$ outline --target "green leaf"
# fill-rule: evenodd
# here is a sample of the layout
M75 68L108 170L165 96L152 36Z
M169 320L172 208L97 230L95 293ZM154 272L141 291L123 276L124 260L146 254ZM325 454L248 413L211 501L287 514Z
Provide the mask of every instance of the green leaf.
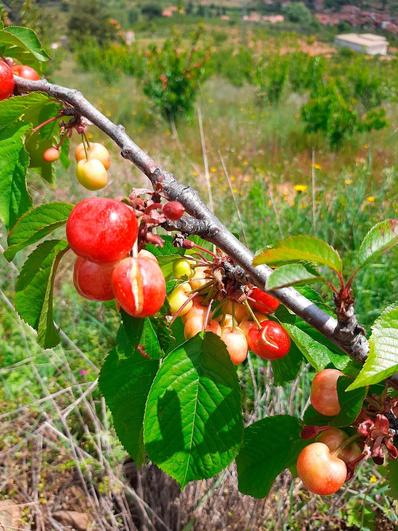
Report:
M273 247L264 249L257 254L253 261L253 265L269 264L267 265L277 264L281 262L292 262L307 261L314 264L324 265L338 272L342 272L342 261L337 251L323 240L314 237L302 235L290 237L280 241Z
M10 123L16 122L23 117L25 123L33 123L38 119L33 117L37 115L39 109L50 102L49 96L41 93L35 92L28 94L14 97L0 101L0 130L9 127Z
M306 283L315 281L320 279L320 275L315 275L307 269L303 263L294 263L292 264L287 264L279 267L272 272L267 281L266 288L269 290L280 288L293 285L300 283Z
M355 380L349 388L350 390L377 383L389 377L398 371L398 306L394 305L385 309L372 326L372 334L369 340L369 352L368 357L362 369Z
M31 205L31 200L26 187L26 173L29 162L29 158L24 146L24 139L29 127L25 126L11 132L7 129L0 132L0 218L7 227L14 225L16 221Z
M118 338L118 342L125 352L126 356L131 356L139 345L140 350L151 358L154 359L159 359L163 354L156 331L150 318L142 319L134 318L123 311L121 311L123 323L119 331Z
M211 477L227 466L238 453L242 438L243 430L240 390L235 367L232 364L223 342L213 333L197 335L169 354L165 359L152 385L147 402L144 424L144 441L150 459L183 486L192 480L202 479Z
M326 367L331 362L331 354L328 348L314 339L309 335L295 325L288 323L284 323L284 327L288 333L290 337L309 363L318 371Z
M257 498L263 498L268 494L276 477L285 469L295 462L300 451L307 443L300 438L301 424L297 418L285 415L264 418L252 424L245 429L243 445L237 458L238 482L240 492Z
M271 362L273 375L274 385L278 386L294 380L297 376L300 370L303 361L303 357L300 351L294 342L292 342L290 350L288 354L284 357L277 360Z
M348 391L352 379L344 376L341 376L337 382L337 388L341 410L339 414L333 417L320 415L312 406L308 407L304 414L304 423L307 425L323 426L328 425L338 427L343 427L351 425L359 415L362 405L367 393L366 389L363 388L352 391Z
M53 285L57 267L61 258L67 249L67 242L62 240L49 240L40 244L29 256L25 262L21 270L16 283L15 307L21 318L37 331L39 344L45 348L50 348L59 343L59 335L53 321L53 310L52 306L53 298Z
M17 222L11 230L8 237L8 248L4 254L8 260L12 260L17 252L26 247L38 241L58 228L65 224L73 208L72 204L57 202L52 203L48 203L32 209L25 213Z
M398 219L387 219L377 224L369 230L362 242L358 252L359 265L362 266L371 259L378 255L391 249L398 243Z
M37 36L31 29L15 26L8 26L8 27L0 31L0 55L15 58L23 64L27 64L36 67L40 66L41 62L47 61L50 58L41 45Z
M144 462L143 423L146 400L150 388L159 366L159 361L145 359L136 352L131 358L120 358L116 350L112 350L106 359L100 373L99 382L100 389L112 414L115 430L121 442L138 467Z

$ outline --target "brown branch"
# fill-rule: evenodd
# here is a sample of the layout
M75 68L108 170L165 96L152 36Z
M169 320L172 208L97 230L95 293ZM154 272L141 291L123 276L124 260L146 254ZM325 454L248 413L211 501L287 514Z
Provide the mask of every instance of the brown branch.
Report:
M168 199L180 201L184 206L188 214L177 222L168 222L165 227L170 230L178 230L188 234L196 234L218 246L238 264L243 268L252 283L263 289L272 270L267 266L254 267L252 263L253 255L239 240L235 238L201 200L197 192L190 187L179 183L174 176L163 169L128 136L123 126L115 124L97 109L76 90L52 84L45 80L29 81L15 76L16 86L20 93L37 91L45 93L54 98L68 104L77 114L86 118L111 138L120 147L122 156L137 166L150 180L154 188L160 183ZM271 291L282 303L356 360L365 361L368 351L368 342L361 328L356 326L347 326L347 323L340 323L294 289L289 287ZM395 383L398 383L398 374Z

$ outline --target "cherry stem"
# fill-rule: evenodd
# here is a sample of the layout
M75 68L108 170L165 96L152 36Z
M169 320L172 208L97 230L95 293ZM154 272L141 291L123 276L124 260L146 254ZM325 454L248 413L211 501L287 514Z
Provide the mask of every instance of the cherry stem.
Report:
M249 313L259 329L261 329L261 326L259 321L255 315L248 301L248 299L244 299L243 303L246 307Z
M211 307L213 303L214 299L211 299L208 306L206 313L205 320L204 318L203 324L202 331L205 331L208 325L208 323L211 311Z
M199 245L193 243L192 248L195 248L212 256L212 257L217 259L218 258L217 255L208 249L205 248Z
M32 129L32 134L36 133L38 131L43 127L61 118L63 116L59 114L57 115L52 117L46 120Z
M83 146L85 154L86 160L88 160L88 155L89 143L87 148L86 142L88 142L85 134L83 133L82 132L81 137Z

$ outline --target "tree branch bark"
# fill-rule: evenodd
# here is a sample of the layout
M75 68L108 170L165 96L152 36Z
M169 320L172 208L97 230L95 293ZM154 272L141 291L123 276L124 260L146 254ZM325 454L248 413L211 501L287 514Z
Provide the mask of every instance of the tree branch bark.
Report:
M182 218L179 223L168 225L170 230L179 230L191 234L196 234L213 243L220 248L243 268L253 284L263 289L272 270L267 266L254 267L252 263L253 253L236 238L226 228L202 201L195 190L178 182L173 175L163 169L128 136L123 126L115 124L91 104L79 91L52 84L45 80L31 81L15 77L16 87L20 93L33 92L43 92L71 106L75 113L86 118L111 138L120 147L122 156L137 166L149 179L154 187L160 182L168 199L180 201L190 216ZM368 351L368 342L360 327L347 327L345 323L340 323L294 289L290 287L271 291L282 303L355 359L362 362L366 359Z

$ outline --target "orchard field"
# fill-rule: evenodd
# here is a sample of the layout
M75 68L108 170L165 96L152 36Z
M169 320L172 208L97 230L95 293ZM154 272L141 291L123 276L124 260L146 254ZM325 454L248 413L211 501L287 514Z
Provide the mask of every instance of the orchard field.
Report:
M49 8L50 28L44 28L34 4L18 23L35 28L52 58L38 67L41 76L56 84L77 89L112 122L123 125L133 140L182 183L194 187L218 218L254 252L294 235L311 235L326 241L340 253L349 272L357 265L357 250L368 231L378 223L398 216L398 56L393 46L388 58L373 58L334 48L332 34L315 26L285 23L281 28L245 23L234 14L229 21L183 14L147 20L143 15L132 21L107 21L100 38L65 23L63 12ZM138 469L115 434L110 411L97 383L105 357L114 349L121 315L113 302L98 303L79 296L73 282L73 257L70 252L63 257L55 277L54 320L60 328L60 344L50 349L39 346L36 332L20 318L14 307L16 279L29 253L24 249L11 259L5 255L9 226L1 225L0 336L0 512L8 504L8 529L73 529L268 530L335 529L388 530L397 529L398 470L364 461L336 494L325 497L310 493L298 478L294 464L277 476L268 495L256 498L239 492L236 464L230 465L210 479L191 482L183 489L151 461ZM317 370L305 355L297 359L293 368L277 368L250 353L247 361L237 367L245 426L270 416L289 415L301 418L309 405L311 383ZM76 133L63 144L61 159L50 170L31 168L28 188L34 205L56 202L77 203L87 197L126 198L133 188L149 188L149 180L120 154L120 149L99 129L90 125L86 133L88 142L102 142L111 153L112 162L106 187L98 192L87 191L76 178L74 150L80 139ZM394 249L378 256L357 274L354 285L356 319L370 333L373 322L398 298L397 253ZM296 288L328 312L335 312L332 293L319 277ZM126 46L122 37L126 29L134 32L134 42ZM38 117L34 127L47 119Z

